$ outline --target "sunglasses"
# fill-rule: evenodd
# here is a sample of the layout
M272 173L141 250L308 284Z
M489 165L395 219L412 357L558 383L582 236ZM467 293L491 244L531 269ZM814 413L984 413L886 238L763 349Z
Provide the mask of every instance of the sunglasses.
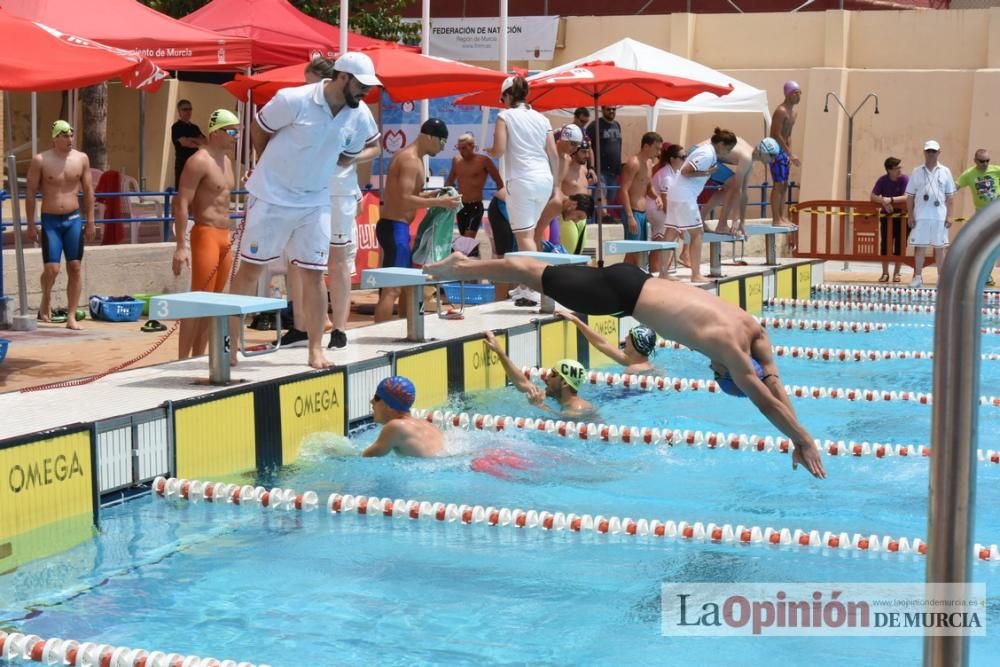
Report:
M224 132L227 136L232 137L236 137L240 135L240 129L230 128L229 129L225 129Z
M930 153L937 154L939 151L935 149L925 149L924 153Z

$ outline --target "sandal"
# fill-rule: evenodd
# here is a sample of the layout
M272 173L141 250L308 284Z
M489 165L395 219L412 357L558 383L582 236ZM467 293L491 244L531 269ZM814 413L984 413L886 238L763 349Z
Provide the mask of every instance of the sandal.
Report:
M51 310L50 323L66 323L68 319L68 315L66 309L62 308Z
M885 283L889 282L889 274L886 272L879 277L878 282L881 283Z
M155 320L149 320L139 329L143 332L160 332L165 331L167 327Z
M900 283L901 281L901 274L897 273L893 275L892 282L895 283Z

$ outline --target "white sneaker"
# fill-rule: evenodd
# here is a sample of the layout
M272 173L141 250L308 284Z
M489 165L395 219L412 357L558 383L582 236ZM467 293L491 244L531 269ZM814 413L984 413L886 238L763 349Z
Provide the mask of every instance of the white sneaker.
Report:
M910 284L910 288L922 288L922 278L919 276L914 276Z

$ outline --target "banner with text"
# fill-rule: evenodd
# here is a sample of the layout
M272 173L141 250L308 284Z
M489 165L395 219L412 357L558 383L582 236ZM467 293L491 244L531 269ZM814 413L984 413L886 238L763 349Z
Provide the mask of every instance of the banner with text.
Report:
M499 46L500 26L498 18L484 17L480 18L432 18L430 32L430 54L461 61L495 61L499 59ZM524 17L508 17L508 59L513 60L552 60L560 20L558 16L528 16ZM411 21L419 23L419 18Z

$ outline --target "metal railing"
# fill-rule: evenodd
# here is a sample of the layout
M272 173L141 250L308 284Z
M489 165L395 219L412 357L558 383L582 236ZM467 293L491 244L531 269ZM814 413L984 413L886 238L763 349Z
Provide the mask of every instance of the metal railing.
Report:
M930 462L930 493L928 521L928 556L926 578L927 583L969 583L972 569L979 402L976 396L980 379L981 313L982 289L1000 250L1000 202L996 202L975 215L960 231L952 244L939 279L935 318L932 431L932 449L935 453ZM927 636L924 641L924 666L929 667L966 667L969 657L968 636Z

